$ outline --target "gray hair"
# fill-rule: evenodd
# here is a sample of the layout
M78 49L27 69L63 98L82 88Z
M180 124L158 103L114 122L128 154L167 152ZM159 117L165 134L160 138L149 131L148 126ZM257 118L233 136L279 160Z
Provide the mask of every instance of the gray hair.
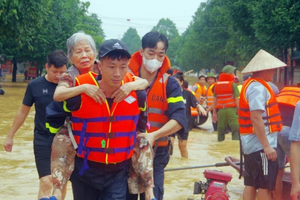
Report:
M86 34L82 31L78 31L80 32L75 33L70 37L68 38L66 43L67 47L68 56L70 59L73 54L73 51L76 44L80 41L86 40L90 45L96 56L97 52L95 43L93 39L90 35Z

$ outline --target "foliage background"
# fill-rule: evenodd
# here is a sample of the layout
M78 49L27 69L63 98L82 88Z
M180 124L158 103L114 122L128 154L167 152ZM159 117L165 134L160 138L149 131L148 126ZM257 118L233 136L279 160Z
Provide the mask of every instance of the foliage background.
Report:
M169 47L167 54L171 61L172 65L184 70L193 70L197 73L201 70L214 68L218 71L229 61L233 62L239 70L244 67L259 49L263 49L274 55L283 58L286 62L288 55L288 49L299 50L300 36L300 25L299 21L300 11L300 1L296 0L209 0L200 4L185 32L180 35L175 23L167 18L162 18L150 31L157 31L166 35L169 40ZM66 50L65 42L73 33L82 30L93 37L98 47L106 37L101 25L101 19L96 14L87 12L91 3L77 0L2 0L0 4L0 56L6 59L12 59L14 63L22 61L37 61L40 72L44 67L47 54L56 49ZM141 44L141 37L134 28L129 28L123 35L121 39L128 45L130 53L140 50Z

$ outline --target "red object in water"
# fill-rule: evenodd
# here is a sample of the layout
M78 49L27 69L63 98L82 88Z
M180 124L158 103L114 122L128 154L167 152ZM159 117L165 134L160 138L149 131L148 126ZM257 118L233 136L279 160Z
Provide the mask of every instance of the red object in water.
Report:
M229 173L225 173L220 171L208 170L207 169L204 171L204 175L207 180L207 182L209 185L205 194L205 200L229 200L229 198L227 192L227 186L226 188L227 183L231 181L232 177L233 176Z
M226 182L226 184L231 181L232 177L232 174L228 173L225 173L221 171L211 170L206 169L204 172L204 174L205 178L213 180L217 180L219 181Z

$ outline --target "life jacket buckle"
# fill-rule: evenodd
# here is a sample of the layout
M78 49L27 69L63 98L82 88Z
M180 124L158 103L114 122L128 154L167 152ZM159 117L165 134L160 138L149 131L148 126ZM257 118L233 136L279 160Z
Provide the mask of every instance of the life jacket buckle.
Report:
M110 154L114 154L114 149L112 148L106 148L105 151L105 153Z
M109 122L116 122L116 117L114 116L109 116L108 119Z
M115 138L115 133L113 132L109 132L107 135L108 138L110 139Z

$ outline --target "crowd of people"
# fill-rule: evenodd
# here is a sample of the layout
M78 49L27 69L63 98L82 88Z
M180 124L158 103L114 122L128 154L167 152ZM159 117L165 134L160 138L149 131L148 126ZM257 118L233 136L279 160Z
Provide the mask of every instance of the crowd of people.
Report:
M25 120L33 104L35 105L34 150L35 160L40 182L38 196L39 200L52 199L64 200L66 193L67 181L71 181L74 200L91 200L130 199L162 200L164 193L164 170L168 163L176 134L179 140L178 144L182 158L188 158L187 143L189 132L193 127L192 113L205 117L212 115L212 126L217 133L217 141L224 141L226 132L232 132L232 140L240 141L245 167L243 200L255 200L282 199L282 177L287 156L291 162L292 198L297 200L300 193L300 158L298 154L300 147L299 128L300 90L296 87L284 87L280 92L276 86L271 83L276 68L286 67L285 63L263 50L259 51L242 71L245 75L242 87L235 75L236 67L226 64L218 76L212 73L198 76L198 81L189 90L188 83L184 78L184 73L180 72L173 74L170 61L166 54L168 47L168 40L165 35L155 32L149 32L143 36L140 49L131 56L126 45L121 40L113 39L104 41L97 51L93 37L82 32L78 32L67 38L67 54L57 49L48 55L45 67L47 74L29 82L22 104L18 110L4 145L6 151L11 152L13 147L13 138ZM72 64L68 69L68 61Z

